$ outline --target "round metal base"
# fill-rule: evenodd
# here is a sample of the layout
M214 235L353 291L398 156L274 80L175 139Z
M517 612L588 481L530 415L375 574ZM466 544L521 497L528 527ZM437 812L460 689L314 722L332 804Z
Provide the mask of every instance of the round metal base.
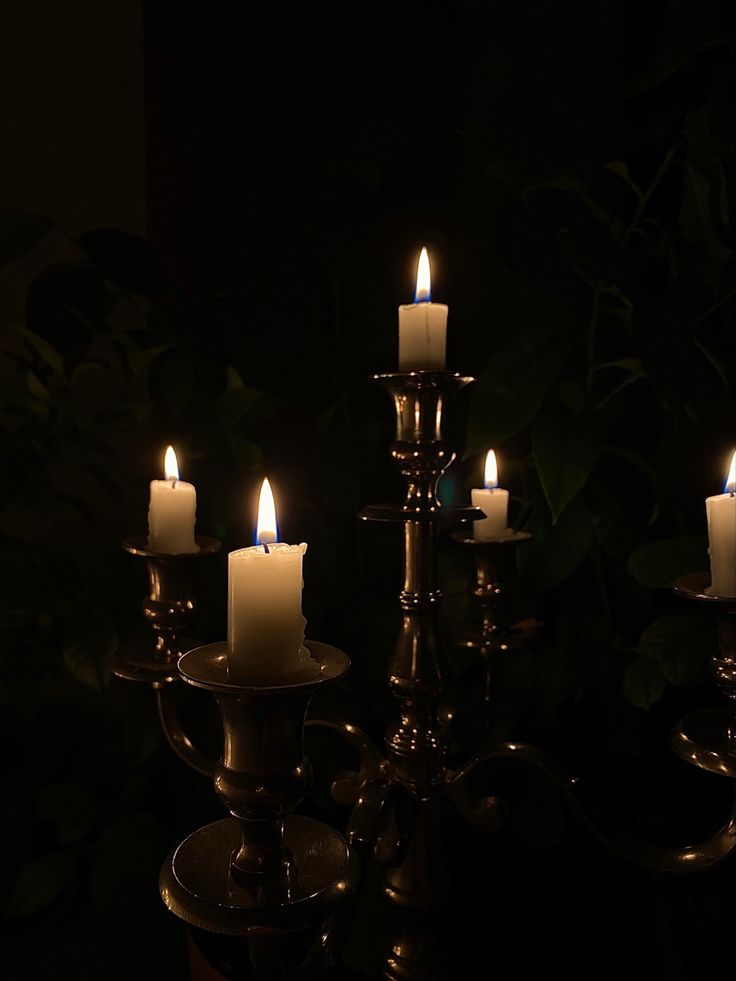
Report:
M113 675L124 680L146 683L160 689L166 685L180 680L176 660L166 661L156 656L151 640L147 640L127 645L110 656L110 670ZM196 647L198 642L193 640L185 641L181 645L186 650Z
M703 710L689 715L676 726L671 735L671 745L674 751L685 760L707 771L736 779L736 713L733 706L716 708Z
M216 933L235 935L289 931L325 916L332 908L355 893L360 872L357 858L339 833L318 821L294 815L286 820L285 842L293 858L293 869L287 878L247 888L233 880L230 874L231 855L240 843L240 827L234 819L228 818L203 827L188 837L166 860L160 873L159 890L165 904L176 915L193 926Z
M210 536L195 534L196 551L177 553L162 552L148 547L148 535L131 536L123 541L122 546L124 550L133 555L155 559L184 560L192 560L214 554L220 550L221 546L220 541Z
M675 592L683 598L727 606L736 607L736 597L710 593L710 574L706 572L698 572L689 574L679 578L675 582L673 587Z

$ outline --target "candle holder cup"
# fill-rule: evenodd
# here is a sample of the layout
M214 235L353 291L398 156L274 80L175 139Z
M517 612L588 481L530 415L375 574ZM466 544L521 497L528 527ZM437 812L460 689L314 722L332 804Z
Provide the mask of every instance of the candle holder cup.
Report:
M186 639L185 633L196 606L193 584L195 567L199 561L218 552L222 544L216 539L208 536L196 535L196 551L184 553L167 553L151 549L145 536L130 537L122 543L123 550L146 561L149 589L142 605L144 619L153 631L153 639L128 645L116 651L111 660L111 673L118 678L148 685L155 691L160 722L171 749L189 766L204 775L211 776L214 762L195 747L182 727L174 687L180 678L177 668L178 659L186 649L195 646L196 642Z
M526 647L536 634L536 621L511 624L508 615L509 584L516 577L518 548L532 540L529 533L511 530L495 539L482 540L460 533L453 534L452 538L473 555L474 579L470 589L473 607L469 626L454 639L458 646L477 652L483 667L483 683L484 729L490 725L495 671L498 660Z
M214 773L215 792L232 816L195 831L167 858L160 875L160 893L168 908L187 923L217 933L245 936L297 930L328 915L353 894L358 878L358 860L343 836L322 822L292 814L310 785L310 769L303 752L304 717L314 690L342 676L349 668L348 656L328 645L306 641L312 662L277 685L233 683L228 676L226 643L212 644L190 651L180 659L179 669L184 682L213 694L219 704L224 732L224 751Z
M194 569L197 562L216 553L222 547L217 539L198 535L195 540L198 550L185 553L168 553L149 548L145 535L130 537L123 542L122 548L131 555L145 559L148 573L149 591L142 605L144 619L153 631L153 643L121 650L115 654L111 668L113 674L122 679L149 683L156 689L178 680L177 662L187 645L182 642L185 630L196 607L193 586Z

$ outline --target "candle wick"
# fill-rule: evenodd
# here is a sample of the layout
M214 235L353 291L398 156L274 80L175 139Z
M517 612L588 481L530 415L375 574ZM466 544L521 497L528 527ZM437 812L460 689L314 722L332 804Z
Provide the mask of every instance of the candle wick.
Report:
M262 544L264 549L264 553L266 554L270 554L270 551L268 547L267 543L263 542Z
M171 478L171 485L173 490L175 488L178 481L177 482L177 478Z

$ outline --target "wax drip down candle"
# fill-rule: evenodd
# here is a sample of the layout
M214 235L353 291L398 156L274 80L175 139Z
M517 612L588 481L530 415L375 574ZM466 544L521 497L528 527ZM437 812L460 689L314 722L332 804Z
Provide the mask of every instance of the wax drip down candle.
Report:
M442 371L445 367L446 333L448 309L446 305L431 302L431 277L429 259L426 247L422 248L418 264L415 297L414 303L399 306L399 371L428 370Z
M511 533L507 526L508 500L509 496L508 491L498 486L498 468L495 452L491 448L486 455L484 478L484 488L476 488L471 490L471 497L472 505L480 508L485 513L486 518L473 522L473 537L478 541L487 541L505 537Z
M165 480L151 480L148 517L149 534L148 545L150 549L164 553L177 554L197 551L194 533L196 514L196 491L193 485L180 480L176 454L172 446L168 446L165 455L164 468Z
M269 481L265 478L260 493L256 537L257 545L230 552L228 558L228 669L231 680L242 683L253 680L262 683L277 684L287 676L309 664L310 656L303 643L306 622L301 610L302 576L302 560L307 548L307 544L292 545L279 542L274 499Z
M736 451L733 452L723 494L710 497L706 499L711 577L711 584L705 592L718 596L736 597Z

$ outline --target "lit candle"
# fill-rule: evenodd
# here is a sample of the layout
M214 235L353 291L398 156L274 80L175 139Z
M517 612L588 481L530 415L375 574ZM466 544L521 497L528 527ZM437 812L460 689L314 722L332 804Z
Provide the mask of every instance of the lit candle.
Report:
M431 302L431 280L429 260L426 248L422 248L418 264L415 299L413 304L399 306L399 371L426 370L445 370L446 328L448 313L447 305Z
M705 591L713 595L736 597L736 451L734 451L725 485L723 494L706 498L706 507L708 526L711 584Z
M178 554L197 550L194 534L196 514L196 490L192 484L180 481L177 460L173 447L169 446L166 450L164 468L166 480L151 480L148 519L149 532L148 547L153 550L165 553Z
M228 553L228 665L231 679L241 682L252 680L273 683L308 663L310 656L303 644L305 621L301 609L302 579L302 560L307 544L292 545L279 543L274 500L269 481L265 478L260 493L256 541L260 544Z
M507 526L508 491L498 487L498 470L495 452L491 448L486 455L484 479L485 487L471 490L472 505L481 508L486 515L484 519L473 522L473 537L480 541L488 541L507 536L510 532Z

